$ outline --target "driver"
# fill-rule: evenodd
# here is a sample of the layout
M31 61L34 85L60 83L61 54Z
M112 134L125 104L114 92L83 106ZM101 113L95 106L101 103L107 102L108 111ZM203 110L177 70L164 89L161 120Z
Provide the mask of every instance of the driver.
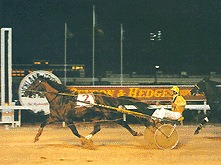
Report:
M179 91L180 91L178 87L176 86L175 86L172 88L171 89L173 93L173 98L171 102L172 107L172 111L164 109L165 108L157 109L152 115L152 116L158 118L162 119L165 118L173 120L177 120L182 118L183 120L182 116L182 112L184 111L186 103L186 101L181 95L180 97Z

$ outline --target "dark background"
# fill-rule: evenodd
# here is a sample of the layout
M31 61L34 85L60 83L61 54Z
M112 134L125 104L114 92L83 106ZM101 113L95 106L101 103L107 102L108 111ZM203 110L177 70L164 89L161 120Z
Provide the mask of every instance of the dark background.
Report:
M214 71L221 74L221 64L220 36L221 32L220 1L216 0L196 0L192 1L186 0L136 0L132 1L128 0L35 0L0 0L0 26L6 28L12 28L13 32L13 64L28 64L32 63L33 59L46 59L51 63L64 64L64 41L65 23L67 23L68 30L67 49L67 63L78 64L85 64L86 69L86 77L92 77L92 71L93 5L95 5L96 20L95 47L95 77L106 75L106 71L113 71L113 73L120 74L120 58L121 60L120 45L121 31L120 26L122 22L124 31L123 50L123 73L131 74L131 72L137 72L137 74L153 74L155 65L160 65L160 69L166 74L180 74L181 71L187 71L188 74L195 74L204 75ZM162 33L162 41L150 41L150 32L156 33L159 29Z

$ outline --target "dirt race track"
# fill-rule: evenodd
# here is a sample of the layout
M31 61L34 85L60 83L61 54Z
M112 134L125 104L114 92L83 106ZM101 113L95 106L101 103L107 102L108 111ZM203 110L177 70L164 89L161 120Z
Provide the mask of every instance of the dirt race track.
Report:
M221 164L221 125L206 125L199 135L193 135L196 126L189 125L179 126L177 128L180 139L178 145L172 150L161 150L156 147L148 145L145 141L143 136L139 137L134 137L124 128L113 125L111 126L103 125L101 131L92 138L94 143L93 148L83 148L79 139L73 135L71 131L67 128L62 128L61 126L53 125L46 127L38 142L33 143L33 140L38 129L38 126L27 126L25 125L19 128L11 128L7 130L2 124L0 127L0 164L30 165L35 164L67 165L96 164L117 164L121 165L150 164L158 165L185 164L191 165L204 164L217 165ZM86 125L82 125L78 127L80 133L86 136L94 127ZM144 132L145 126L135 125L130 126L137 131Z

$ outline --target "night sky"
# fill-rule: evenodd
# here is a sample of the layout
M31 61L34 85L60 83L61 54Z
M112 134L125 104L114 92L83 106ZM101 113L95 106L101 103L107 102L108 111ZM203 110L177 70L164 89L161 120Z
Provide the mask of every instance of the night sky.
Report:
M68 30L67 49L67 63L72 64L85 64L86 77L92 77L92 71L93 5L95 5L96 20L95 39L95 77L101 76L105 77L107 71L112 71L116 74L120 74L121 44L121 24L123 24L123 73L128 74L135 72L138 74L153 74L155 65L160 65L160 70L167 74L180 74L181 71L187 71L188 74L208 74L213 71L221 75L221 51L220 47L221 21L221 2L217 0L135 0L38 0L0 0L0 26L6 28L12 28L13 32L13 64L28 64L32 63L33 59L45 59L52 63L60 64L64 63L64 41L65 23L67 23ZM150 32L157 33L158 29L162 33L161 41L150 41Z

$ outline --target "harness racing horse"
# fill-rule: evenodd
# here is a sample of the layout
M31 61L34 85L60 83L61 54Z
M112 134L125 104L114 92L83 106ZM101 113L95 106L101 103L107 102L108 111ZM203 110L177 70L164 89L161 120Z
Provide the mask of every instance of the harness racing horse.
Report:
M125 128L134 136L142 136L143 134L135 131L130 128L126 121L123 121L122 117L122 113L108 109L108 108L96 106L87 102L90 97L91 97L95 100L91 100L99 104L118 108L120 105L123 109L125 104L132 104L137 107L138 107L137 111L144 111L144 110L148 111L147 108L149 105L142 102L134 98L127 97L123 97L115 98L103 93L95 93L79 95L76 93L74 94L65 86L42 76L39 76L27 89L24 95L30 97L38 93L44 94L48 101L50 105L50 113L45 121L42 122L38 131L35 138L35 142L39 140L39 137L42 133L43 129L46 125L51 124L57 121L64 121L74 134L79 138L81 138L82 144L88 143L93 135L100 131L100 126L101 122L95 122L97 121L101 121L105 120L106 121L110 120L114 121L118 124L123 126ZM83 121L92 121L94 124L94 129L89 135L85 137L79 134L75 126L76 122ZM145 120L146 124L147 125L152 121ZM79 101L82 99L83 97L83 101Z
M204 118L200 124L197 128L194 134L198 134L200 129L202 129L203 125L210 121L208 120L211 119L218 119L220 123L221 121L221 94L220 90L216 87L216 82L212 81L208 78L205 78L197 83L194 88L190 91L193 96L194 94L194 96L198 94L205 94L205 96L210 107L210 112Z

